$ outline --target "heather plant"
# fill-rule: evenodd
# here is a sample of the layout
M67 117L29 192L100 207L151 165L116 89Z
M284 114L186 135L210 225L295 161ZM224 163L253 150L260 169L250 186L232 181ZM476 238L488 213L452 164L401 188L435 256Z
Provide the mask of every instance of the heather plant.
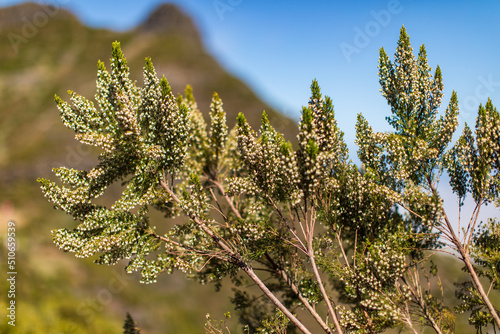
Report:
M112 265L125 259L127 272L140 271L143 283L155 283L161 274L179 270L202 283L233 284L233 301L241 322L248 332L275 333L296 332L379 333L391 328L400 328L416 333L426 326L441 334L454 331L455 312L436 292L444 289L431 255L442 250L453 254L462 261L471 280L456 292L464 300L457 311L470 312L470 323L480 330L489 325L500 328L499 314L478 277L489 280L492 289L499 289L499 228L496 219L482 225L478 220L480 208L487 204L499 205L500 117L490 100L479 108L475 134L467 125L453 147L452 138L458 126L458 97L454 91L442 115L439 111L443 96L443 80L439 66L432 74L423 45L416 58L403 26L393 61L380 49L379 74L382 94L387 100L393 114L387 119L394 131L376 133L361 114L357 116L356 137L360 167L349 160L349 151L335 119L332 99L322 94L316 79L312 82L310 99L302 111L295 147L273 127L264 111L260 130L254 131L240 113L234 130L228 128L221 98L214 93L207 124L196 103L191 87L176 98L166 78L158 78L151 60L146 58L142 88L130 80L128 64L117 42L113 43L110 71L99 61L95 102L69 91L71 104L55 96L64 124L75 131L77 140L101 149L98 165L87 171L62 167L53 169L62 183L39 179L44 194L56 207L75 218L76 227L52 231L56 246L79 257L95 257L95 263ZM477 203L469 222L455 231L438 192L439 178L444 172L449 174L451 187L458 197L460 211L468 195ZM99 201L108 187L121 182L123 194L107 207ZM207 317L206 332L221 333L227 330L226 321L219 323ZM153 211L162 211L164 219L153 219Z

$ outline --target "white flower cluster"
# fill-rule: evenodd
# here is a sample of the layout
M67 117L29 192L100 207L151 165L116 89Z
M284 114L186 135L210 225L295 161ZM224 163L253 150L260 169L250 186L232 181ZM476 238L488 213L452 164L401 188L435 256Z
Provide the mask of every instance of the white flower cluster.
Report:
M296 157L290 143L285 141L282 134L278 133L270 124L266 114L264 113L262 119L261 136L258 140L241 113L238 118L238 149L242 160L248 172L248 178L240 180L235 179L231 179L230 188L230 192L234 193L239 192L255 192L256 188L263 197L268 196L274 200L283 201L289 201L293 198L293 205L299 202L301 197L299 169Z
M227 188L226 193L231 196L245 194L252 196L254 196L259 192L258 188L250 177L234 177L227 180Z
M238 236L243 244L244 244L248 247L252 247L259 240L269 236L270 231L266 227L264 224L256 224L251 221L246 221L239 224L232 225L230 228L230 232L234 235Z
M348 152L346 145L343 140L343 133L339 130L334 115L333 105L331 100L328 96L322 99L319 86L315 79L311 86L312 95L307 108L303 108L302 115L299 124L299 132L298 137L299 145L299 149L297 153L297 158L301 175L301 186L305 193L314 193L321 181L338 173L341 166L347 162Z
M441 104L443 93L443 87L441 71L438 65L433 77L427 61L427 55L424 45L420 48L418 59L415 58L406 30L402 28L396 52L394 62L390 61L385 51L381 48L379 66L379 74L382 94L386 99L391 108L392 116L387 118L396 131L392 134L374 134L364 118L358 116L357 131L357 142L360 148L359 153L360 158L367 168L378 171L380 180L384 182L392 182L394 189L402 186L408 179L422 183L425 174L432 175L433 171L440 163L445 149L452 139L453 134L457 126L458 108L458 100L454 91L444 115L437 119L438 108Z
M450 183L455 193L458 195L461 206L467 193L471 193L476 202L484 201L491 202L497 201L500 204L499 192L500 188L500 114L493 105L490 99L485 106L480 106L476 123L475 137L471 129L466 125L460 138L447 156L446 163L447 170L450 176Z
M410 292L399 281L407 270L406 257L404 253L400 251L398 246L393 248L393 243L398 244L398 240L384 240L368 246L364 254L358 254L358 261L355 266L344 268L344 274L340 278L344 284L347 295L360 303L351 310L339 308L342 324L347 328L356 332L362 333L366 330L377 332L376 327L382 331L387 326L401 321L403 311L401 307L405 301L410 301ZM368 322L367 316L371 317Z
M372 175L368 173L363 174L353 165L349 165L343 171L341 177L325 182L325 186L322 190L325 194L321 197L327 205L324 209L325 213L321 222L336 231L340 230L346 232L358 233L359 237L376 236L386 227L394 224L391 217L395 203L398 203L402 196L385 185L380 185Z
M210 200L202 187L199 177L196 175L192 174L188 185L184 187L182 194L180 206L186 216L191 217L205 217L208 215Z
M215 165L217 165L225 147L228 137L228 129L226 121L226 115L222 107L222 102L217 93L214 93L213 99L210 108L211 127L209 133L209 137L211 142L210 146L212 153L211 160L215 162Z
M159 248L159 241L150 227L146 216L147 207L163 201L167 202L169 197L159 188L159 182L163 177L163 173L174 173L182 170L192 132L190 119L195 118L196 111L189 108L187 104L176 100L166 79L159 80L150 59L146 60L144 71L144 86L140 89L129 78L129 69L119 44L115 42L112 50L111 71L107 70L102 62L98 63L96 106L89 100L73 92L69 92L71 104L55 96L64 124L75 131L77 139L86 144L96 146L102 150L98 165L87 172L63 167L53 170L66 186L58 186L55 182L40 180L42 192L59 209L64 211L81 222L74 230L61 229L53 232L54 241L63 250L73 252L79 257L88 257L98 254L102 255L95 262L112 264L123 258L130 258L129 270L142 269L145 281L151 281L159 273L174 265L171 260L146 261L145 257ZM126 187L121 196L110 209L94 204L94 200L103 194L106 188L118 180L125 180ZM188 105L195 108L194 102Z

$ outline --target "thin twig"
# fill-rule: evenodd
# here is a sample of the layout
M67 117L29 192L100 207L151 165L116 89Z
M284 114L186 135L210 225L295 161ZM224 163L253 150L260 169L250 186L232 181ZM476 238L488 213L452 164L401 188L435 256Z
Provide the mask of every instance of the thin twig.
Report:
M235 215L238 219L243 219L239 211L234 204L233 198L228 195L227 194L224 189L223 185L217 180L212 179L211 182L215 184L223 196L225 197L226 201Z
M348 268L350 268L349 262L348 260L342 244L342 242L340 238L340 232L336 232L335 234L337 238L338 243L341 250L341 252Z
M214 200L217 205L218 208L212 207L216 210L221 214L223 218L226 223L226 227L228 227L228 223L227 225L228 220L225 214L224 214L219 202L216 197L212 189L210 187L209 189L211 194Z
M309 223L306 222L306 226L308 227L307 244L308 254L315 278L327 307L329 313L331 317L334 324L335 328L339 334L343 334L343 330L340 324L339 320L332 303L327 293L321 278L317 265L315 261L315 256L313 246L313 241L315 222L314 210L314 206L311 205L311 211L309 214Z
M285 226L288 230L299 243L301 247L300 249L305 253L307 254L307 248L305 245L292 228L288 223L286 219L281 212L281 211L270 197L267 197L268 201L272 204L276 212L277 212ZM302 228L302 224L300 224L301 226Z
M479 204L479 208L478 206L475 217L469 234L467 243L466 243L465 247L467 251L469 250L473 235L474 235L474 230L477 223L478 218L480 211L481 207Z
M331 334L332 332L328 326L319 315L312 305L309 302L302 294L297 286L288 275L285 270L281 269L267 253L265 253L266 258L274 269L283 279L297 296L309 312L325 331L327 333Z
M306 334L312 334L298 318L287 308L281 302L255 273L251 267L242 259L241 255L229 246L227 244L224 240L216 235L212 229L211 229L194 214L190 214L189 216L207 235L211 237L218 246L228 253L231 258L257 285L266 296L274 303L276 307L282 311L299 330ZM160 184L169 194L174 202L180 204L179 198L175 195L173 191L164 180L160 180Z

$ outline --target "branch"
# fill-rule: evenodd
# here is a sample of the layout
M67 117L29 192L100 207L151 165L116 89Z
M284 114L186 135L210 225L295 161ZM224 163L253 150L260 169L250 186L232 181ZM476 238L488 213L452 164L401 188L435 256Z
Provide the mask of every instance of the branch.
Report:
M472 227L470 229L470 233L469 233L467 242L465 246L465 247L468 253L470 246L470 244L472 240L474 230L477 223L478 217L481 207L480 202L482 202L482 198L476 205L475 213L475 216L473 222L472 222L472 217L474 216L474 214L472 215L471 220L469 223L467 230L469 231L470 224L472 223Z
M397 202L398 206L399 205L412 214L423 220L425 220L425 218L412 210L408 207L406 206L401 202Z
M312 334L288 309L282 304L279 300L267 287L251 268L247 266L242 268L247 274L257 285L270 300L288 317L297 328L305 334Z
M339 321L336 313L331 302L324 286L314 259L314 255L310 254L310 259L314 274L315 277L320 289L321 293L326 304L330 315L337 331L340 334L344 333L343 332L342 328ZM312 254L313 250L310 250Z
M298 236L288 223L286 219L281 212L281 211L274 202L268 195L267 197L268 201L272 204L276 212L277 212L285 226L299 243L301 248L297 247L306 254L308 253L307 251L307 247L305 246L303 242ZM302 228L302 224L299 223L301 226Z
M306 221L306 226L310 226L308 228L309 232L307 236L308 252L309 260L310 260L314 275L319 287L324 300L327 306L328 311L331 317L336 329L339 334L343 334L343 330L341 326L334 308L330 299L327 293L321 278L315 259L314 251L313 246L313 240L315 223L314 216L314 208L315 207L311 206L310 221L308 225Z
M319 315L314 308L309 302L301 293L298 287L287 274L286 271L281 269L266 252L265 256L273 268L284 280L289 286L306 308L309 312L325 331L327 334L332 334L332 331Z
M221 193L225 198L228 204L235 215L238 219L242 219L242 217L239 211L234 204L233 198L227 195L222 184L217 180L212 179L211 182L215 184Z
M450 233L454 240L452 240L461 256L461 259L464 263L483 301L487 307L490 313L494 320L497 327L500 328L500 317L496 310L492 304L482 285L476 272L471 262L470 258L469 249L470 237L473 233L473 229L467 232L471 234L469 236L469 240L464 248L460 241L455 234L453 229L444 209L443 207L442 210L446 225ZM437 192L430 179L428 179L432 192L437 196ZM477 220L478 213L480 208L478 206L476 212L476 217L472 227L474 228ZM481 201L478 201L477 205L480 205ZM467 233L463 236L466 238Z
M237 261L240 266L244 263L240 256L218 236L217 236L215 232L211 229L194 214L189 214L188 216L209 236L217 243L219 247L220 247L229 254L230 254L233 259ZM173 201L178 204L182 203L165 181L161 180L160 183L161 185L167 192L171 197Z
M349 265L348 259L346 255L345 251L343 247L342 242L340 238L340 232L336 232L335 235L336 233L337 240L339 244L339 246L341 250L342 254L348 268L350 268L350 263Z
M212 253L198 249L185 245L173 240L166 238L155 233L148 233L152 236L168 244L172 244L178 247L186 250L192 252L187 255L195 254L203 256L210 257L200 269L194 269L199 272L209 263L212 258L216 258L222 261L227 261L227 257L223 256L223 252L216 252ZM178 256L182 256L181 252L172 251L167 249L166 253Z
M453 238L447 230L442 228L438 226L434 226L439 232L443 233L446 238L452 243L453 243ZM412 214L419 218L423 220L425 220L425 218L412 210L406 206L402 203L398 202L397 204L399 205Z
M463 257L462 260L465 264L482 299L489 311L495 322L497 327L500 328L500 317L495 308L491 302L481 283L477 274L471 262L469 257Z
M217 207L216 209L213 205L212 207L218 212L220 213L226 223L226 227L228 227L227 221L228 221L227 217L224 213L217 198L214 193L212 189L210 187L209 189L211 194L214 200L217 205Z
M414 302L416 303L421 310L421 314L428 320L432 327L438 334L442 334L442 332L434 318L430 313L423 299L421 288L420 281L417 271L415 269L414 277L410 276L411 282L415 287L417 289L415 290L412 285L407 282L403 276L402 280L406 285L410 291L413 297Z
M463 249L459 239L458 239L447 215L446 211L442 208L443 217L445 221L446 226L445 227L447 228L450 240L457 248L458 250ZM428 177L428 182L431 190L434 196L439 197L438 193L431 180Z
M305 334L312 334L295 316L290 310L284 306L281 302L269 289L255 273L251 267L241 258L240 254L235 251L230 247L219 237L204 223L194 214L189 214L188 216L208 235L212 238L217 245L225 251L242 270L246 272L249 277L253 280L262 291L275 305L279 309L286 315L295 326ZM169 194L174 202L180 204L181 202L172 190L164 180L160 180L160 184Z

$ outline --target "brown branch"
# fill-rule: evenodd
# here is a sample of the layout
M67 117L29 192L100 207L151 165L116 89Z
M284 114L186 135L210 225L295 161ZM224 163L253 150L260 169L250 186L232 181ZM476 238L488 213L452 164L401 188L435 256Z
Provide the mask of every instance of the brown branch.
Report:
M228 195L227 194L224 189L223 185L217 180L212 179L211 182L215 184L221 193L225 198L232 211L238 219L242 219L242 217L239 211L234 204L233 198Z
M480 201L479 200L476 204L476 205L469 220L469 222L467 226L467 230L465 231L464 238L464 242L463 240L464 244L466 240L468 235L469 235L469 231L471 227L472 221L473 223L474 216L476 212L477 211L478 211L480 205Z
M303 304L309 312L318 323L325 331L326 333L331 334L332 332L328 326L319 315L312 305L309 302L302 294L297 286L288 275L285 270L281 269L266 252L265 256L273 268L275 272L277 272L289 286L293 292L297 295L299 299Z
M348 268L350 268L349 262L342 244L342 242L340 238L340 232L336 232L335 235L336 233L337 240L339 244L339 246L341 250L341 252Z
M410 279L412 284L409 284L403 276L402 281L405 283L413 297L414 303L421 309L421 313L429 322L437 334L443 334L439 326L432 315L430 313L423 299L423 295L421 290L420 279L416 270L413 272L414 276L410 275Z
M343 333L343 332L342 328L338 319L338 317L334 309L331 301L328 295L324 286L317 266L315 262L314 255L315 254L310 254L310 259L313 270L314 275L319 287L324 300L327 306L327 308L337 331L339 334ZM314 252L311 248L310 253Z
M465 245L465 247L468 253L472 239L474 232L473 234L477 222L481 207L479 203L477 205L477 208L474 220L473 219L472 227L471 227L467 242ZM471 219L472 221L472 216ZM469 225L468 228L469 230ZM470 223L469 224L470 226Z
M227 216L224 214L219 202L212 189L210 187L209 189L211 194L214 200L217 205L217 208L216 208L213 206L212 205L213 209L220 213L226 223L226 227L228 227L227 224L227 220L228 222Z
M280 217L283 223L288 230L299 243L301 248L297 247L306 254L307 254L307 248L303 242L298 236L294 230L289 224L286 219L281 212L281 211L271 198L268 195L267 200L271 203L273 207ZM302 226L302 224L298 223Z
M212 239L221 249L225 251L234 262L236 264L252 279L265 295L274 303L276 307L282 311L299 330L306 334L312 334L298 318L287 308L281 302L255 273L251 267L243 260L240 254L227 245L225 241L216 235L213 230L212 230L194 214L190 214L189 216L203 231L205 233L212 238ZM169 194L174 202L180 204L181 202L164 180L160 180L160 184Z
M463 257L462 260L465 264L470 274L477 289L495 322L497 327L500 328L500 317L495 308L491 302L481 283L477 274L471 262L469 257Z
M334 324L335 328L339 334L343 334L343 330L340 324L339 320L332 303L325 288L316 263L315 258L313 246L313 240L315 223L314 214L314 206L311 206L311 211L309 217L309 225L306 221L306 225L308 228L307 243L308 255L313 271L316 281L319 285L320 291L326 304L328 311L331 317Z
M406 206L401 202L397 202L398 206L399 205L412 214L423 220L425 220L425 218L412 210L408 207Z
M284 313L299 330L306 334L312 334L305 326L305 325L300 322L279 300L267 287L251 268L247 266L241 268L247 273L247 274L257 285L270 300Z
M473 229L467 232L470 233L468 242L464 247L460 241L455 234L452 226L443 207L442 210L446 225L450 233L453 238L452 242L456 247L458 252L460 253L461 259L464 263L483 301L487 307L490 313L494 320L497 327L500 328L500 317L496 310L492 304L482 285L476 272L471 262L470 257L469 249L470 237L473 233ZM429 184L434 195L438 197L437 192L429 178L428 179ZM476 218L473 224L473 228L475 227L475 223L477 220L477 215L479 212L480 207L477 207L476 214ZM480 200L477 205L480 205ZM465 241L466 236L465 234L464 239Z
M401 202L396 203L412 214L419 218L423 220L425 220L425 218L412 210L406 206ZM442 228L438 226L434 226L439 232L443 233L446 238L451 242L452 242L452 237L447 230Z

